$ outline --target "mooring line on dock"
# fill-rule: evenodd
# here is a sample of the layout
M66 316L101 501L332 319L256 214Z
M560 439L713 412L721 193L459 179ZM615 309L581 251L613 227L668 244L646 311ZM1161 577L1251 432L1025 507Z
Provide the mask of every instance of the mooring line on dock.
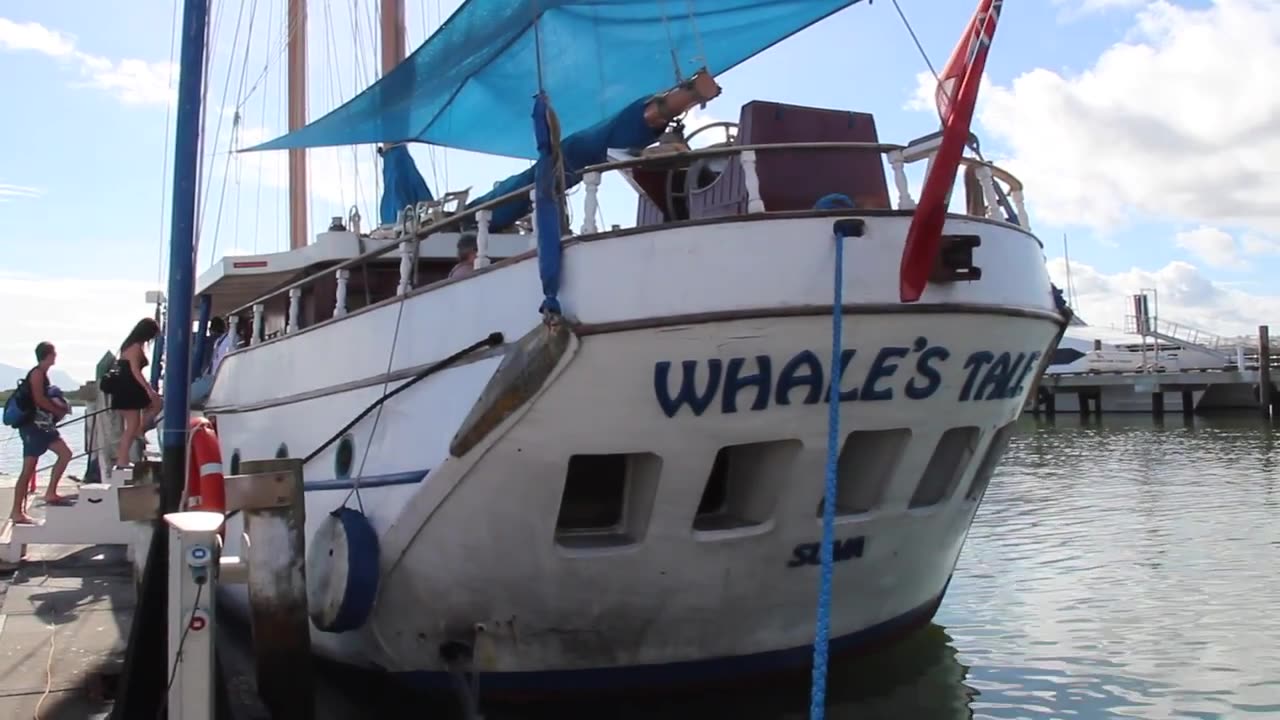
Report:
M35 707L33 713L34 720L41 720L40 712L44 702L52 692L53 681L52 674L52 665L56 649L56 633L57 625L48 622L49 634L49 650L46 663L46 684L44 690Z

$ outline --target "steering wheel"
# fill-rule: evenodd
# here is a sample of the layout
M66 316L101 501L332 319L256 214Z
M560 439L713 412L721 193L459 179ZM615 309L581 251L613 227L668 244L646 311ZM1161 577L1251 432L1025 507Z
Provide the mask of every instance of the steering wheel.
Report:
M692 140L704 132L713 129L722 129L726 138L723 142L714 144L708 147L714 147L727 146L736 143L739 127L739 123L728 121L718 121L700 127L685 137L685 141L686 145L692 146Z
M668 172L667 187L667 208L674 210L677 198L685 201L686 214L688 210L688 200L693 190L694 185L705 167L717 158L698 157L693 160L686 169L684 176L683 189L677 189L675 182L676 175L674 171ZM705 131L717 129L722 130L725 136L725 140L719 143L712 144L703 149L732 146L736 143L739 127L739 123L728 121L718 121L700 127L685 137L685 144L691 147L691 141Z

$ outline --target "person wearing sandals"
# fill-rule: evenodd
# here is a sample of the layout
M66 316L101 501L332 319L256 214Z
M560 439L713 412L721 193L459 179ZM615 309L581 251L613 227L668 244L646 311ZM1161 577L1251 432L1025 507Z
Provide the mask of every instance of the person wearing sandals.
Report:
M161 410L161 398L141 372L149 364L144 349L145 344L153 340L159 333L159 324L153 318L144 318L137 323L121 345L117 366L113 369L109 392L111 408L121 416L124 427L117 447L114 468L121 469L130 467L130 450L137 439L143 435L150 421Z
M49 383L48 372L56 361L57 351L51 342L40 342L35 349L37 365L29 371L19 392L27 393L26 402L29 414L18 430L23 450L23 464L14 492L14 498L10 519L16 524L33 524L33 520L26 512L27 498L34 486L38 459L52 449L57 457L44 498L47 505L67 505L74 501L73 497L58 496L56 487L73 455L55 426L71 409L64 399L50 395L54 389Z

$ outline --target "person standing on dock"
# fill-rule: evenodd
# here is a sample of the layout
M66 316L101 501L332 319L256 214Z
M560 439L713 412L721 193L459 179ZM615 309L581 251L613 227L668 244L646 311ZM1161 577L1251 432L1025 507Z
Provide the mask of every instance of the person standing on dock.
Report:
M19 392L27 394L26 402L32 410L18 429L23 449L23 464L14 492L13 506L10 517L15 524L31 524L35 521L25 512L29 492L34 483L38 460L49 450L53 450L57 458L52 470L49 484L44 498L47 505L65 505L73 502L72 498L59 496L56 491L57 484L71 459L72 453L58 431L55 424L71 410L64 400L51 398L47 391L50 387L48 372L56 361L57 354L54 345L46 341L38 344L35 350L37 365L29 371Z
M104 383L104 390L111 395L111 408L119 413L125 425L117 448L114 467L120 469L131 467L130 450L137 439L142 437L150 421L160 410L162 405L160 397L141 372L149 364L143 346L159 335L159 325L154 319L148 317L139 321L122 343L117 367L112 369L109 387Z

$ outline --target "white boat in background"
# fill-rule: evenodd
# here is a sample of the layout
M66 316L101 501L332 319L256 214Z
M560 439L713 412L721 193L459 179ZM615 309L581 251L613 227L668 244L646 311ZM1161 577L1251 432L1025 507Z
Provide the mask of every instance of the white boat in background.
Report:
M1125 330L1091 326L1075 315L1051 356L1045 375L1056 376L1104 373L1151 374L1230 369L1249 366L1250 360L1257 363L1252 351L1246 352L1247 339L1229 339L1185 325L1162 320L1145 310L1152 305L1141 298L1154 296L1154 290L1133 297L1135 314L1127 316ZM1206 387L1189 389L1187 394L1166 392L1165 410L1181 413L1185 401L1195 411L1255 408L1258 402L1256 390L1246 385L1216 384ZM1152 399L1145 383L1099 386L1100 402L1107 412L1152 412ZM1055 402L1056 412L1077 412L1081 406L1075 392L1057 392Z
M552 141L533 151L540 163L479 199L418 197L367 232L357 212L290 252L223 258L196 282L199 308L249 332L251 344L221 359L204 412L215 419L224 460L304 457L314 649L329 658L444 687L459 667L484 674L485 692L649 686L808 666L814 642L835 314L841 321L831 634L833 652L863 649L928 622L942 599L979 503L1068 315L1056 299L1015 178L990 164L964 157L966 213L947 215L922 296L904 303L901 272L915 221L945 206L918 204L908 191L906 165L934 162L944 141L935 136L905 147L883 143L869 114L756 101L745 105L727 143L690 152L677 116L719 92L702 65L718 73L854 1L699 2L689 16L665 17L652 2L535 4L470 0L408 59L394 58L383 79L340 109L264 148L412 139L498 152L534 150L522 103L542 82L564 125L560 164L585 190L579 232L562 226ZM595 211L601 175L621 173L638 193L636 226L601 230ZM616 79L533 63L533 53L567 64L583 45L612 56ZM460 232L474 228L479 254L469 275L448 278ZM647 66L669 55L686 81L656 100L671 70ZM226 552L239 552L240 519L229 519ZM232 608L244 608L243 587L223 587Z

